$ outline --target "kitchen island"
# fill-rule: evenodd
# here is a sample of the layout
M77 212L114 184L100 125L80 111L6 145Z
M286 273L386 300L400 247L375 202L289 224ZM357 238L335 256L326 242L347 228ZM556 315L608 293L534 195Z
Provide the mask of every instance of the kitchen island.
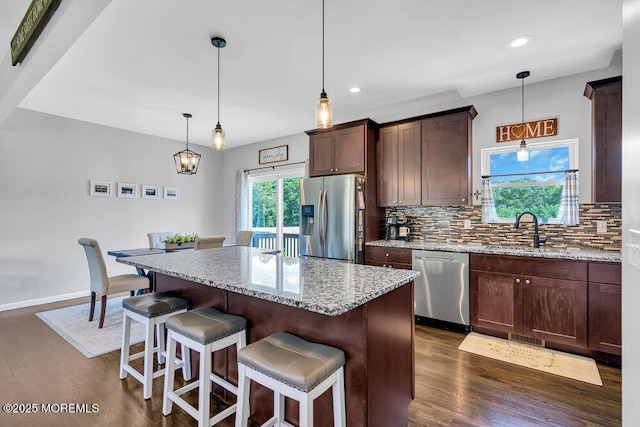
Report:
M248 344L276 332L287 331L308 340L334 346L343 350L346 356L345 379L347 406L347 425L352 426L407 426L408 406L414 395L414 347L413 281L419 273L408 270L397 270L322 260L286 257L259 249L239 246L216 249L124 258L119 258L118 262L155 272L157 289L188 299L193 307L211 306L226 312L246 317L249 321ZM258 385L251 384L251 420L263 424L272 414L272 392ZM215 353L213 366L216 372L236 383L237 369L235 353L227 350ZM332 425L332 407L330 390L315 401L314 426ZM297 422L297 403L287 400L287 419Z

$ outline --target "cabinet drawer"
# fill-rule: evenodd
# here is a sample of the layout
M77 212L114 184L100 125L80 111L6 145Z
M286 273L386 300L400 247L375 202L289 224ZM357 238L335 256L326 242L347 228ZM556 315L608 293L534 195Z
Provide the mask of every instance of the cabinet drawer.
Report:
M411 249L394 248L386 247L373 247L366 247L365 254L365 259L368 261L375 261L385 263L402 263L411 266L412 262L412 253ZM369 264L374 265L374 264L367 262Z
M615 263L589 263L588 271L589 273L589 282L594 282L610 284L621 285L621 264Z
M366 263L367 265L385 267L390 268L411 270L412 268L412 264L403 263L397 262L382 261L372 260L367 260Z
M587 281L587 263L583 261L566 260L562 259L538 258L515 256L489 255L487 254L471 254L470 261L470 270L503 273L515 273L527 276L535 276L570 280Z

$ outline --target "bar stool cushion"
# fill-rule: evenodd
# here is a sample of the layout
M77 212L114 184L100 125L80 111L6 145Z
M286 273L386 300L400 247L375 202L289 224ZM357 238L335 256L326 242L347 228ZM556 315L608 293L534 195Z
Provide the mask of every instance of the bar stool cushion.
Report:
M182 298L174 297L162 292L154 292L156 293L145 294L124 299L122 303L124 309L128 310L148 318L159 316L180 310L187 309L189 304L188 300Z
M247 320L243 317L227 314L211 307L205 307L196 309L173 316L167 320L165 324L168 329L185 336L199 343L204 345L237 333L247 328Z
M238 362L250 367L266 375L276 379L294 388L307 392L311 390L338 369L345 364L345 356L342 350L326 345L310 342L291 334L284 332L279 332L246 346L238 352Z

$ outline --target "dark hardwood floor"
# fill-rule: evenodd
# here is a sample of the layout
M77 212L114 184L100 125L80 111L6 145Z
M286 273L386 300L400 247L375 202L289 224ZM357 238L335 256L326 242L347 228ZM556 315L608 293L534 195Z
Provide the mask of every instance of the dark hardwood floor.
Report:
M598 365L605 386L600 387L500 362L456 350L465 335L417 325L416 342L416 398L409 407L409 426L612 426L621 425L621 371L616 368ZM50 403L98 404L98 412L81 414L14 414L0 413L0 426L86 426L90 425L137 426L182 426L195 425L195 421L174 404L173 414L165 418L162 414L162 380L155 380L152 400L144 401L140 384L133 379L120 380L118 376L119 351L88 360L34 315L34 313L86 301L82 299L4 312L0 312L0 403ZM233 416L222 425L231 427Z

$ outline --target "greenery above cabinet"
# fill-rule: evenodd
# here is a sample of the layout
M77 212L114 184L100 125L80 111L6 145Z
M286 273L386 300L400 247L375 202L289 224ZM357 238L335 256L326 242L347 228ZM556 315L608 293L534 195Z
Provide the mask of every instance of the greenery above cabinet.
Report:
M403 206L434 205L439 206L468 204L471 185L471 171L472 121L478 113L472 105L455 109L385 124L380 129L376 148L377 154L378 186L377 200L378 206L389 207Z

